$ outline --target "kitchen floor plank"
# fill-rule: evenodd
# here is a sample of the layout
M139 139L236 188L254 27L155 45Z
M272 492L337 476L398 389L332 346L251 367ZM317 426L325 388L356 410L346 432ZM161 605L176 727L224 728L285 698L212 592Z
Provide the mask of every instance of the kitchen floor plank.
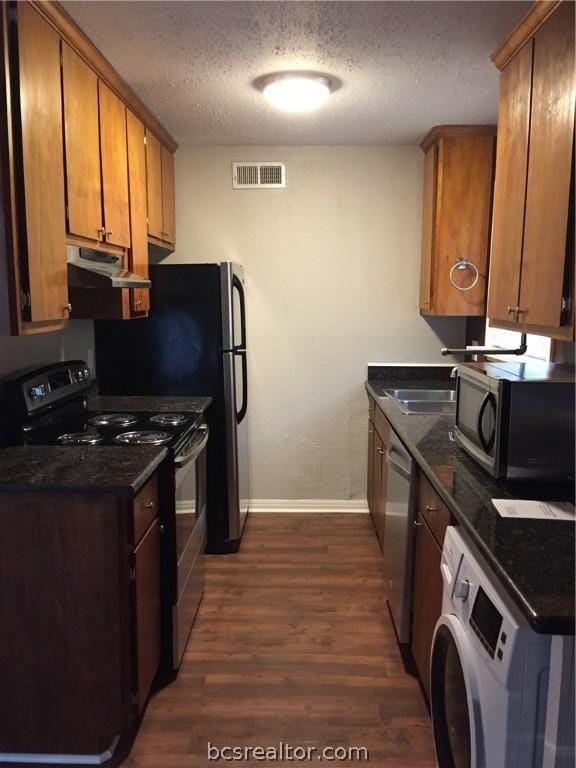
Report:
M283 743L306 746L365 746L369 753L369 765L375 768L435 768L429 719L417 681L404 671L386 606L381 556L369 515L343 513L331 514L256 513L250 516L241 550L237 555L209 558L206 591L177 682L152 697L135 743L122 768L208 768L207 741L218 746L265 746ZM268 761L248 761L241 765L273 765ZM338 762L342 766L359 766L358 760Z

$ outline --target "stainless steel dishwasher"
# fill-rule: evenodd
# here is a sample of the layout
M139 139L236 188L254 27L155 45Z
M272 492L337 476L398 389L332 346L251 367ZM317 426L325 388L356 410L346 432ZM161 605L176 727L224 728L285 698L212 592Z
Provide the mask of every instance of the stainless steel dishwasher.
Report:
M391 431L389 444L386 454L387 480L385 521L383 555L388 587L388 602L399 643L410 643L410 617L412 593L412 565L414 545L414 483L413 460L395 433Z

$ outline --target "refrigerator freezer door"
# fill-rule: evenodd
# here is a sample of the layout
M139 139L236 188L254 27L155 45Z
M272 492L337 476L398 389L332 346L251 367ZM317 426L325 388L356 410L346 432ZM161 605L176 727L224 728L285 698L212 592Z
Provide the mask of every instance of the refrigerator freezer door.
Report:
M229 351L237 349L246 349L246 322L244 280L244 272L241 265L226 262L220 265L221 275L222 321L222 351Z

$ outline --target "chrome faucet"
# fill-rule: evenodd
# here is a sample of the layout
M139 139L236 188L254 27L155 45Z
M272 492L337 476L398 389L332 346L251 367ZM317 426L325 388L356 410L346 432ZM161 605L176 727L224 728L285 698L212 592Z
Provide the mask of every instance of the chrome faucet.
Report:
M457 378L458 370L458 366L454 366L451 371L450 376L451 379L455 379Z

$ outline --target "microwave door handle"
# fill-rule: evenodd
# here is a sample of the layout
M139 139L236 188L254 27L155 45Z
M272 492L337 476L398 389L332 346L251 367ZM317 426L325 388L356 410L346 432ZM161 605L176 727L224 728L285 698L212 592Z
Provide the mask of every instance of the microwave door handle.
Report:
M488 438L485 437L483 431L483 420L485 412L489 404L495 405L495 400L494 395L489 391L484 397L478 413L477 424L477 431L480 442L485 452L488 453L492 450L494 444L496 424L494 424L491 434Z

